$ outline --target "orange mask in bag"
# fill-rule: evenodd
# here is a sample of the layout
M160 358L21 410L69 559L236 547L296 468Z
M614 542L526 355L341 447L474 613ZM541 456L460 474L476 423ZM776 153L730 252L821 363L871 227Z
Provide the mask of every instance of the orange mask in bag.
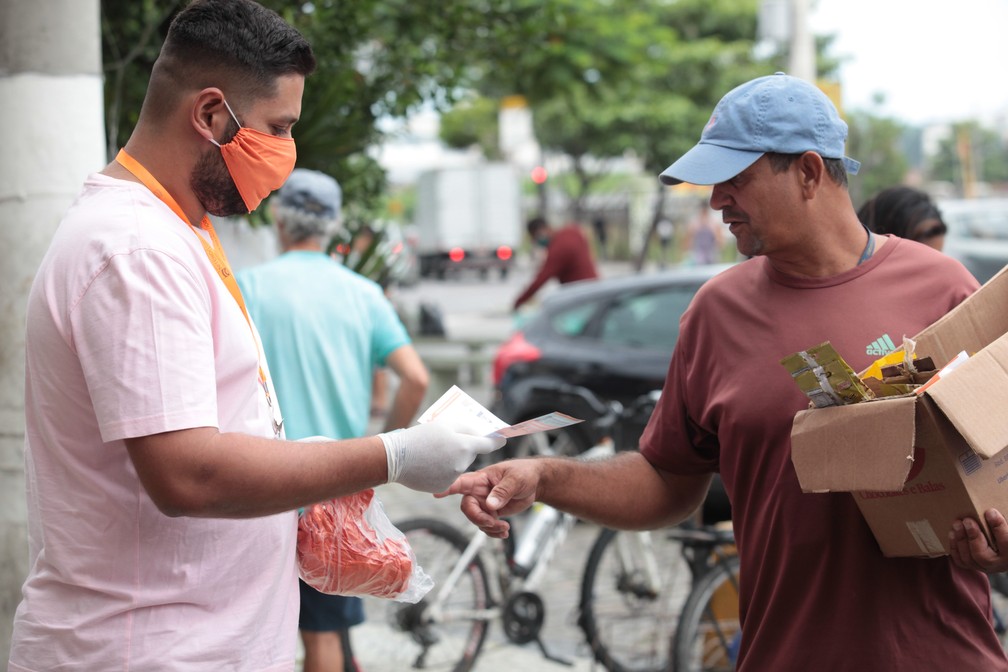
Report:
M254 211L266 196L283 185L291 173L296 163L296 147L293 138L281 138L242 126L225 99L224 103L232 117L239 126L239 130L233 138L222 145L210 137L211 142L219 147L232 179L249 212Z

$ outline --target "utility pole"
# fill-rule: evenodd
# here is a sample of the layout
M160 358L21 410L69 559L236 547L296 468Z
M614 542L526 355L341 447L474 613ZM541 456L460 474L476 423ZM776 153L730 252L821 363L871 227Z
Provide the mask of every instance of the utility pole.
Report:
M0 661L8 660L13 618L28 567L24 465L24 344L26 300L35 272L62 215L77 194L85 177L105 164L99 0L1 0L0 13L0 120L7 131L0 167L0 295Z

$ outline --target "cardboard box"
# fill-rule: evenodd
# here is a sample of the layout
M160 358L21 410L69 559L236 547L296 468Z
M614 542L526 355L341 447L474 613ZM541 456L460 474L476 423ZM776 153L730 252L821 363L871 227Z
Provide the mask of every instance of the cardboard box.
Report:
M948 555L948 535L954 521L967 515L978 520L990 541L982 513L993 506L1008 515L1008 269L1004 269L959 306L916 336L918 355L932 356L939 367L964 350L974 356L952 373L931 385L924 393L884 398L850 405L804 410L796 415L792 431L792 460L804 492L851 492L886 556L933 556Z

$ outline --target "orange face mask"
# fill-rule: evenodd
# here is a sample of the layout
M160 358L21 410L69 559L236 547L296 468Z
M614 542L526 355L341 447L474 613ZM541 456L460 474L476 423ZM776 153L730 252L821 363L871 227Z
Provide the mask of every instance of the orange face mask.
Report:
M296 147L293 138L281 138L242 126L225 99L224 103L232 117L239 126L239 130L231 140L223 145L211 138L211 142L219 147L232 179L249 212L254 211L266 196L283 185L291 173L296 163Z

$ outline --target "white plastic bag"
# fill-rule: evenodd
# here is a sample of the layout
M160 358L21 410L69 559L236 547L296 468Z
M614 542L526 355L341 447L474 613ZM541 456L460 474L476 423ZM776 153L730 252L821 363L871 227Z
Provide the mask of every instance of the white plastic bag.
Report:
M356 596L372 596L416 604L435 584L418 564L406 537L389 519L372 488L355 494L316 504L307 508L298 516L297 557L300 576L310 586L323 593Z

